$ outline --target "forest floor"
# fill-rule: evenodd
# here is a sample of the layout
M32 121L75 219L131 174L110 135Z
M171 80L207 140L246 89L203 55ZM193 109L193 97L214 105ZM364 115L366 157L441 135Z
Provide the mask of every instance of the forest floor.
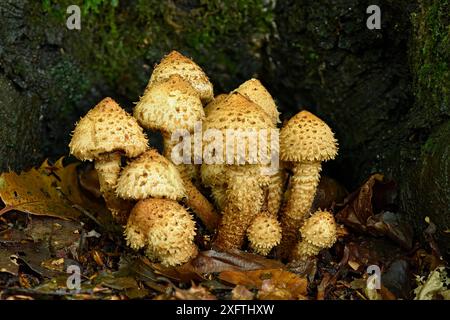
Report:
M129 249L124 241L122 227L114 223L101 198L95 171L91 165L73 163L65 164L62 159L53 165L46 161L38 168L19 174L10 172L0 175L0 197L4 204L0 212L0 299L232 299L236 300L295 299L371 300L386 299L449 299L447 268L434 239L435 225L427 219L428 227L422 235L414 235L411 226L396 209L394 202L397 192L395 183L378 174L371 176L360 188L349 194L335 181L326 177L321 180L314 206L332 210L340 224L337 243L331 249L322 251L318 257L302 263L282 263L271 255L264 257L244 251L221 252L210 248L212 236L200 224L195 241L200 250L197 257L183 266L168 268L150 261L142 254ZM381 279L379 289L369 284L375 284Z

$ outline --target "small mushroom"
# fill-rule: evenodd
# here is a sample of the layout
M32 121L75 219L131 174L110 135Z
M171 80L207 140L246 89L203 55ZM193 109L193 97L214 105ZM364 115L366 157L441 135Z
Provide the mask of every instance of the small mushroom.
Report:
M283 236L280 247L280 252L281 256L286 257L289 253L297 241L297 230L302 224L304 219L310 212L312 204L320 178L321 162L336 158L338 149L337 142L331 129L320 119L308 111L301 111L289 120L285 126L281 129L280 136L280 156L282 161L289 162L292 166L293 174L290 179L289 186L289 196L282 214L282 220Z
M178 130L186 130L190 133L193 133L196 123L204 120L204 110L197 91L186 81L179 74L173 74L165 81L155 83L149 87L134 109L134 115L142 126L148 129L159 130L162 132L164 140L164 154L167 158L172 159L172 155L173 147L177 144L172 142L172 134ZM193 164L182 164L177 165L177 168L181 173L187 193L186 204L193 209L209 230L214 230L217 225L219 218L212 205L201 193L191 181L196 178L197 170Z
M261 210L263 202L264 189L268 184L268 176L262 173L262 165L258 163L259 159L250 153L253 141L244 137L239 143L230 143L229 128L233 132L249 130L258 132L262 129L276 129L268 116L263 112L260 107L238 93L233 93L221 102L222 106L209 114L204 123L205 130L212 129L220 130L225 146L224 150L217 150L223 153L223 160L227 159L228 150L232 145L231 156L233 164L223 165L226 184L226 196L227 200L215 242L215 246L222 249L240 248L243 243L246 231L253 219ZM240 154L238 147L245 151ZM270 154L270 142L267 147ZM209 142L204 142L206 148Z
M207 76L204 72L195 62L176 51L172 51L163 58L158 65L156 65L151 76L147 89L151 88L155 83L162 82L168 79L173 75L178 75L190 83L193 88L198 92L199 96L203 103L206 103L213 99L213 87Z
M277 219L271 215L266 213L259 213L255 218L247 230L247 237L249 241L250 247L254 252L265 256L277 245L280 243L282 235L281 226Z
M333 215L327 211L318 210L310 217L306 219L302 227L300 228L301 240L297 245L292 255L294 260L304 260L310 257L315 256L323 249L332 247L337 239L337 226Z
M147 139L142 129L134 118L126 112L111 98L105 98L86 114L77 124L73 132L73 135L69 145L70 152L81 161L90 161L94 160L100 183L100 190L105 200L108 207L116 218L121 221L126 219L131 208L129 204L117 198L114 193L114 189L121 169L121 155L131 158L138 156L148 148L148 144Z
M197 249L193 242L195 235L195 224L190 215L183 206L172 200L164 199L149 198L138 202L131 212L125 232L127 244L132 248L137 250L145 247L147 256L151 259L160 261L164 266L175 266L186 262L195 257L197 253Z

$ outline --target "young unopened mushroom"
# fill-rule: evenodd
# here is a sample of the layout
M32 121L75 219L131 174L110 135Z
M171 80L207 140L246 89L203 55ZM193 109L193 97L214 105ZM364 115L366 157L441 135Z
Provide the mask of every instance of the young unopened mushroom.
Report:
M143 153L148 147L147 139L142 129L134 118L126 112L111 98L105 98L86 114L77 124L73 132L73 136L69 145L71 154L83 161L94 161L100 184L100 190L105 200L108 207L114 216L119 220L124 220L128 215L130 207L129 203L123 201L117 198L114 193L114 189L119 175L121 162L121 155L131 158L136 157Z
M204 110L197 91L186 81L179 74L173 74L166 81L158 82L149 87L134 109L134 115L142 126L148 129L158 130L162 132L164 140L164 154L167 158L172 159L173 149L177 143L172 142L172 134L177 132L186 131L189 133L193 132L196 124L204 119ZM197 171L192 164L186 164L182 163L176 166L181 173L187 192L186 204L193 209L209 230L213 230L217 225L219 218L213 207L205 197L199 191L192 182L195 177ZM189 159L192 160L192 151Z
M297 245L292 255L294 260L305 259L309 257L317 255L322 249L331 248L337 240L337 226L333 215L327 211L317 210L311 217L307 218L301 228L300 227L301 240Z
M186 262L195 257L197 253L197 249L193 242L195 234L195 224L190 215L183 206L172 200L166 199L159 199L149 198L138 202L131 212L127 225L125 233L127 243L131 248L136 249L146 248L146 254L150 259L159 261L166 266L175 266Z
M247 230L247 237L249 241L250 247L254 252L266 256L272 249L272 248L279 244L281 240L282 235L281 226L277 219L271 215L266 213L259 213L252 222L250 226Z
M282 213L282 220L283 236L280 248L280 254L285 257L288 255L297 241L297 230L302 224L304 219L310 212L312 204L320 178L321 162L334 159L338 152L337 142L331 129L320 119L308 111L301 111L289 120L285 126L281 129L280 136L280 159L286 162L289 162L292 167L293 174L290 179L289 186L289 197Z
M268 176L263 174L257 156L249 152L254 142L244 136L236 143L229 141L231 133L250 131L257 133L264 128L270 135L270 129L276 129L268 116L263 112L260 107L238 93L233 93L221 102L222 106L209 114L204 123L205 131L211 129L219 130L222 134L225 148L216 152L223 152L223 160L227 159L227 153L231 152L228 160L233 160L233 165L225 165L226 187L226 196L227 200L216 240L214 245L222 249L240 248L243 243L246 231L254 217L262 210L264 191L269 181ZM268 150L258 150L261 152L270 151L270 141L267 145ZM207 148L208 142L204 142L204 147ZM240 147L243 152L238 152Z
M173 75L178 75L190 83L193 88L198 92L199 96L203 103L206 103L213 99L213 87L207 76L204 72L195 62L176 51L172 51L164 57L154 69L149 82L147 89L151 88L155 83L162 82L168 79Z

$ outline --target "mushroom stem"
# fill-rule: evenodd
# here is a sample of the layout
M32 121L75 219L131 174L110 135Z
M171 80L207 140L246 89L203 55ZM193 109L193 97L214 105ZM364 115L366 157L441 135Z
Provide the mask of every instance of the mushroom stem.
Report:
M217 227L219 223L220 217L215 211L214 207L196 187L190 179L183 177L183 183L185 188L186 194L185 204L193 210L202 221L206 227L210 231L214 231Z
M119 153L107 153L96 160L94 164L98 175L100 187L100 191L102 194L108 208L111 212L115 219L122 223L125 223L131 208L130 202L118 198L115 193L115 189L121 168L121 157Z
M192 179L199 179L198 166L193 164L180 164L176 166L182 177L184 186L186 190L186 198L185 202L188 207L192 209L205 225L209 231L214 231L218 225L220 218L213 206L203 194L197 188L192 181ZM163 134L164 144L164 154L170 161L173 148L178 144L178 142L174 143L171 139L170 134L165 133Z
M226 198L226 187L220 186L211 186L211 193L212 197L214 200L217 208L221 211L224 209L227 199Z
M256 216L261 210L263 202L263 198L264 192L258 182L258 177L250 176L239 174L231 176L228 186L227 195L227 202L224 209L217 237L214 243L215 246L221 249L228 249L241 248L244 241L245 235L248 228Z
M270 216L277 218L280 207L282 202L284 191L284 186L285 178L284 173L281 171L270 177L270 181L267 189L267 211Z
M293 174L291 177L289 185L289 196L283 211L281 220L283 233L282 239L279 250L281 257L287 258L295 244L297 243L298 234L298 230L301 226L305 218L310 212L316 191L320 178L321 162L313 162L305 161L294 164L293 169Z

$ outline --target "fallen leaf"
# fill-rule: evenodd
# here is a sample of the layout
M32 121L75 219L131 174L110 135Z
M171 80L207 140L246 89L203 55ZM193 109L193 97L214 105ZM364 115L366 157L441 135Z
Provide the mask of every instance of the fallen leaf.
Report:
M237 250L223 251L207 250L209 251L202 251L185 267L198 274L218 273L229 270L238 271L265 269L284 268L285 266L279 261L262 257L262 256Z
M15 261L14 256L10 251L0 247L0 272L4 272L13 275L18 276L19 266Z
M192 284L191 288L184 290L183 289L175 288L175 290L174 295L176 299L181 300L217 300L217 298L203 286Z
M399 214L390 211L388 210L395 209L394 203L396 195L396 186L394 182L390 181L385 181L384 176L380 174L374 174L357 190L351 194L345 199L343 209L337 213L336 219L347 226L364 233L369 233L375 236L386 236L400 245L407 249L411 249L413 237L413 230L409 223Z
M237 285L241 285L251 289L259 289L257 298L263 300L268 299L305 299L307 292L307 281L306 279L288 271L280 269L267 269L268 270L240 271L225 271L220 273L219 278L223 281Z
M254 293L253 293L244 286L240 285L236 285L231 292L231 300L253 300L255 296Z
M77 219L80 215L80 211L74 208L75 204L91 212L105 211L104 206L91 200L83 194L79 187L77 175L77 168L78 164L74 163L66 166L63 165L63 157L52 166L46 160L38 169L34 168L29 171L18 174L12 172L0 174L0 197L4 202L6 207L0 211L0 215L12 210L15 210L36 215L50 216L65 219Z

